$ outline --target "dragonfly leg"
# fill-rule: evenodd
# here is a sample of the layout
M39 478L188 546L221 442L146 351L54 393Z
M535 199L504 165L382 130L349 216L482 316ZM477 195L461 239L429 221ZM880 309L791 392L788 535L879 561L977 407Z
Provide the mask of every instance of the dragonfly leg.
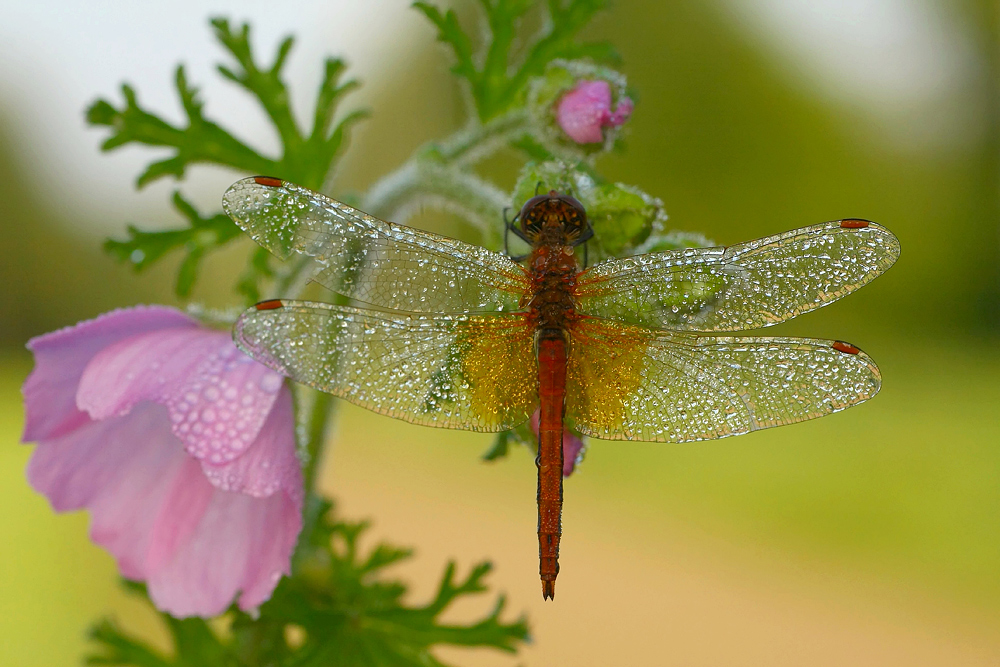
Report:
M507 215L511 207L504 207L502 214L504 225L504 254L510 256L508 241L508 236L510 229L510 223L507 218Z
M519 238L530 244L532 241L521 230L516 227L516 223L521 213L516 214L513 219L509 221L507 219L507 212L511 209L505 208L503 212L504 230L504 253L510 257L514 262L520 262L527 258L527 254L518 256L514 256L510 253L508 240L509 238L508 234L512 232Z
M577 238L572 241L573 246L583 245L584 251L583 268L588 267L588 248L587 241L593 238L594 234L592 227L588 223Z

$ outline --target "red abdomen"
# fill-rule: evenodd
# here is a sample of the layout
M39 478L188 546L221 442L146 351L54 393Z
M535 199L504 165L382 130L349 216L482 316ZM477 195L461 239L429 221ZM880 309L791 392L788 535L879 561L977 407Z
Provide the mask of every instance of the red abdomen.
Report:
M540 570L544 599L554 599L554 585L559 569L558 560L559 544L561 533L562 481L563 455L562 446L566 369L566 344L559 331L543 331L539 333L538 350L539 395L540 403L539 428L539 447L536 462L538 469L538 527Z

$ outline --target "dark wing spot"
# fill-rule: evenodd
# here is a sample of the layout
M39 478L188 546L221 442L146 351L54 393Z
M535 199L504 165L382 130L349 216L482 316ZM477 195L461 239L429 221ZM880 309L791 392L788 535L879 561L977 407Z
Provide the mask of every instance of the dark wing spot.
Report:
M848 229L859 229L868 227L870 223L869 221L861 219L845 219L840 222L840 227Z
M857 347L848 343L840 341L834 341L832 344L833 349L843 353L848 354L854 355L858 354L861 350Z
M255 176L254 179L255 183L263 186L272 187L282 187L285 183L280 179L275 177L263 176Z

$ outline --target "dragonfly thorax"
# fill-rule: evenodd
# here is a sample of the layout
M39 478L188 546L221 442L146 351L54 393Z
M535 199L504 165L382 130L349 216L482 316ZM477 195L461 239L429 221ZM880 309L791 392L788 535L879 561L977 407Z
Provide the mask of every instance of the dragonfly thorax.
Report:
M571 245L547 245L539 244L530 255L528 265L531 281L531 290L530 301L526 304L535 324L536 330L551 329L565 330L575 315L576 305L574 297L576 277L580 271Z

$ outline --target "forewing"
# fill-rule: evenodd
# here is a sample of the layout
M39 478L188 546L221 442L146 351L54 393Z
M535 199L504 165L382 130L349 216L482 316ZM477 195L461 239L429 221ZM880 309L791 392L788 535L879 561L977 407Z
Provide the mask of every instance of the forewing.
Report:
M264 302L242 313L233 330L235 343L255 360L299 382L334 395L381 414L424 425L478 431L504 431L526 421L537 405L537 367L533 352L533 333L522 314L432 315L393 313L316 303L281 300Z
M796 338L718 337L649 329L589 317L575 325L567 372L566 416L579 432L596 438L673 442L714 439L811 419L836 412L868 400L879 391L881 378L876 364L856 347L837 341Z
M293 252L314 257L318 267L313 279L331 290L367 304L390 309L423 312L464 312L514 310L529 286L524 269L506 256L469 244L412 228L383 221L312 191L277 179L254 177L238 181L224 194L223 205L226 213L259 244L281 258L286 260Z
M900 251L898 239L882 226L862 220L844 220L815 225L729 247L697 248L655 253L605 261L580 274L577 284L579 312L656 328L706 332L747 330L770 326L830 303L860 288L888 269L897 260Z

